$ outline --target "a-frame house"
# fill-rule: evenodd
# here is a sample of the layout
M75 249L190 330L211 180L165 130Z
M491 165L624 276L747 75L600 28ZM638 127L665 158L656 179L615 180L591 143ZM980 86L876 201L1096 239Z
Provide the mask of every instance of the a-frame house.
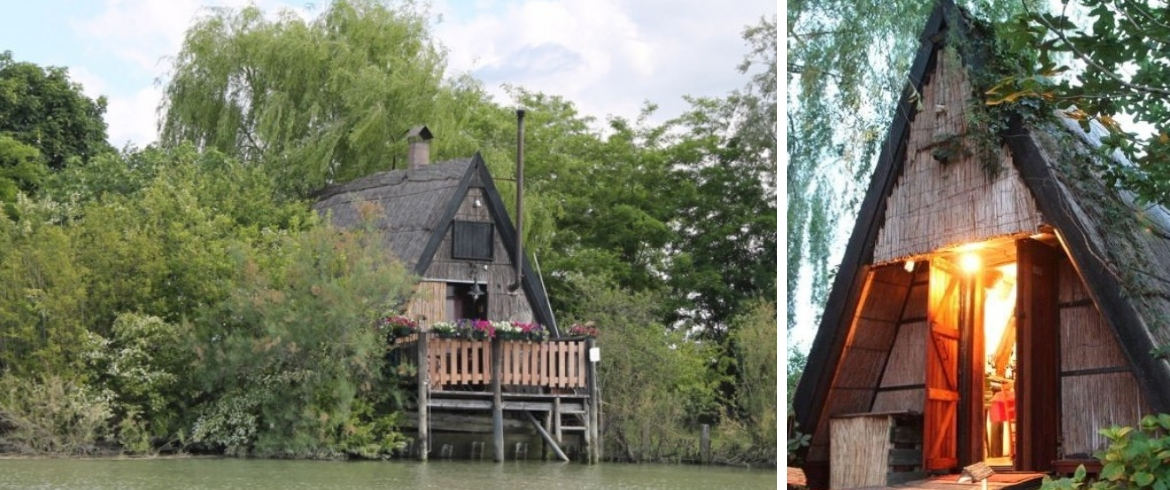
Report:
M381 233L388 247L420 280L413 299L404 309L407 316L420 321L423 329L437 322L469 318L503 321L535 322L545 326L554 337L559 335L543 283L526 258L522 258L520 284L516 289L515 251L518 244L516 231L484 160L478 152L470 158L434 163L428 162L430 131L425 127L415 128L407 168L381 172L324 189L313 209L329 217L335 226L350 228L369 225Z
M911 475L952 471L979 462L1003 470L1047 472L1068 461L1087 460L1107 443L1097 430L1114 424L1133 425L1145 414L1170 410L1170 366L1162 353L1170 338L1170 212L1159 206L1137 205L1129 194L1107 185L1093 170L1095 138L1063 117L1012 118L1009 129L998 136L999 158L991 165L972 148L976 136L970 113L985 95L972 88L972 74L986 61L969 49L947 49L989 34L949 0L941 0L928 19L914 63L836 277L793 404L800 430L813 434L803 465L813 488L844 488L876 484L845 475L845 466L861 466L867 446L879 446L879 468L870 468L883 486L899 470ZM865 419L878 436L864 436Z

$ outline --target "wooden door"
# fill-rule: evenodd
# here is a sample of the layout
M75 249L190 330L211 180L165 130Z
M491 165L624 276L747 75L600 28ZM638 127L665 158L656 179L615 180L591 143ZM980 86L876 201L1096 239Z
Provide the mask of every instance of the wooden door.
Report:
M1060 251L1033 239L1024 239L1017 242L1017 336L1018 342L1017 407L1016 470L1047 471L1057 456L1060 433L1060 324L1058 299Z
M926 346L926 398L924 408L924 466L927 471L951 469L958 465L957 440L959 389L959 305L961 290L961 277L958 270L942 259L931 260L929 281L928 324Z

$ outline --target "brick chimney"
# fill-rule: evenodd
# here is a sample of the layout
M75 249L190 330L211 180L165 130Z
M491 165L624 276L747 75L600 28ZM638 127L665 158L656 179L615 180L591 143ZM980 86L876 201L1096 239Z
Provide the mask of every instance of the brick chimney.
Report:
M411 128L406 135L409 146L407 161L409 169L416 169L429 164L429 140L433 139L433 135L425 125Z

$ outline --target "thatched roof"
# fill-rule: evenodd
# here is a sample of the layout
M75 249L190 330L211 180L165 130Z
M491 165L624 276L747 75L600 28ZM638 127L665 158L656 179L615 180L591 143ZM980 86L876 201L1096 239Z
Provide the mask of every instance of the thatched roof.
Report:
M1162 207L1137 204L1132 195L1108 185L1088 162L1102 157L1094 151L1097 139L1081 131L1075 123L1054 118L1039 122L1027 122L1016 116L1003 139L1026 186L1047 223L1058 233L1098 309L1114 332L1150 407L1161 412L1170 411L1170 363L1154 351L1170 344L1170 211ZM949 29L957 29L969 36L976 36L965 13L950 0L940 0L929 18L901 100L897 108L832 288L801 380L794 397L793 407L800 425L808 430L816 428L843 350L867 274L874 262L874 249L886 212L886 201L903 170L908 130L918 111L916 98L925 86L945 42L956 37L947 35ZM966 64L980 67L981 60L965 59ZM1119 159L1111 164L1127 164Z
M313 207L319 213L329 215L332 225L345 228L363 226L363 213L370 217L372 226L382 234L389 248L415 274L422 275L427 271L444 236L452 224L459 205L472 187L482 187L488 209L497 228L499 237L510 257L514 257L518 242L516 231L482 156L478 153L469 158L440 162L413 169L394 170L377 173L343 184L328 187L318 195L318 200ZM520 288L529 300L535 320L550 329L555 337L560 335L543 285L525 257L522 261L523 277Z
M420 270L418 266L429 263L423 255L424 249L436 231L448 224L442 221L449 203L453 201L463 179L468 176L473 157L432 164L416 169L379 172L341 185L332 186L323 191L313 208L319 212L329 211L334 226L350 228L359 226L362 222L360 203L372 203L381 208L372 224L383 233L389 247L407 266L419 274L425 272L425 266Z

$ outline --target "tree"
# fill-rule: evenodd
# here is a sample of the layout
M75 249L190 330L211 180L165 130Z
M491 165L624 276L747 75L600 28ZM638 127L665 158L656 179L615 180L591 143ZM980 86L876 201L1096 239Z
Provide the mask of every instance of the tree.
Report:
M35 148L19 141L6 134L0 134L0 202L12 204L16 201L18 193L30 195L38 189L45 177L48 171L39 151ZM10 206L8 210L11 216L14 209Z
M303 195L332 182L344 182L393 165L406 151L401 137L412 126L425 123L432 117L443 74L444 55L432 42L426 17L411 6L392 7L378 0L341 0L332 3L320 16L308 24L291 12L282 12L276 20L268 20L255 5L239 10L219 9L189 29L165 90L160 140L165 146L190 141L265 168L276 177L284 190ZM443 141L437 141L436 152L441 152Z
M571 280L580 293L579 316L567 316L565 323L592 321L600 332L598 339L604 350L605 361L598 365L599 382L605 395L604 452L619 461L649 461L672 460L694 447L693 432L697 418L716 410L715 374L708 366L713 353L709 346L687 340L682 332L670 331L658 321L657 303L662 300L653 294L612 287L603 277L576 275Z
M7 134L16 140L39 150L50 169L59 170L75 164L85 164L98 155L112 149L107 142L106 125L103 116L106 110L106 98L100 97L95 101L84 95L80 85L70 80L66 69L57 67L42 68L32 63L14 61L12 51L4 51L0 56L0 134Z
M1015 49L1037 49L1039 62L1032 72L1004 80L999 92L1002 97L1038 96L1053 102L1069 116L1081 120L1087 130L1090 119L1098 121L1108 130L1103 141L1106 152L1120 149L1135 166L1116 165L1105 169L1107 176L1133 190L1146 201L1170 206L1170 45L1170 7L1129 0L1122 1L1082 0L1078 2L1064 2L1060 12L1028 10L1018 15L1004 32ZM1126 131L1116 119L1126 116L1146 128L1139 132Z

